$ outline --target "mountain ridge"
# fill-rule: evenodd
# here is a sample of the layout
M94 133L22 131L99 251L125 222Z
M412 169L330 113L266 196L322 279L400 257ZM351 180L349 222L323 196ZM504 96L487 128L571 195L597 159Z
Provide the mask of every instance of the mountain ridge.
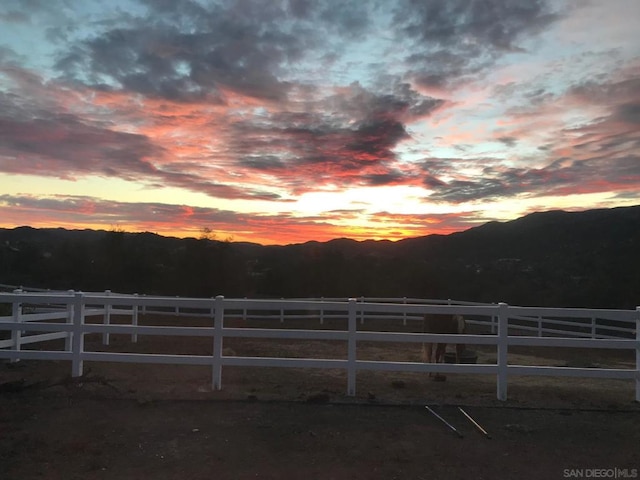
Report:
M176 295L209 296L321 297L342 296L453 298L475 301L505 301L515 304L635 308L640 302L640 210L638 206L575 212L557 210L537 212L506 222L491 222L447 235L436 234L394 241L338 238L325 242L312 241L286 245L264 245L248 242L231 242L208 239L166 237L149 232L129 233L123 231L47 229L24 227L0 230L0 283L57 289L100 290Z

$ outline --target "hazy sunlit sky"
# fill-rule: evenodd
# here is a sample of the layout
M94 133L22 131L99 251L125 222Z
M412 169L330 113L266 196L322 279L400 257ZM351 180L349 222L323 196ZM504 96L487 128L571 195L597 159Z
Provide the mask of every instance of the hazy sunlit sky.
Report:
M207 227L221 239L283 244L342 237L392 239L458 231L492 220L509 220L534 211L559 209L574 210L640 204L640 1L434 0L331 1L327 0L252 1L158 0L0 0L0 226L120 229L180 236L196 236Z

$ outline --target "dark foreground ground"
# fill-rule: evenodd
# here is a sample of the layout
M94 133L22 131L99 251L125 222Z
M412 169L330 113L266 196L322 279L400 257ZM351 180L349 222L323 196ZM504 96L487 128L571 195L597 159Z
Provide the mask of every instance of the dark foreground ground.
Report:
M618 479L624 471L629 479L640 466L640 414L636 412L615 412L473 407L465 408L491 434L492 439L485 438L452 406L436 408L437 412L454 424L465 438L459 438L423 408L403 406L343 405L281 402L273 403L226 401L161 401L142 404L133 400L82 398L26 398L22 395L4 395L1 399L0 478L7 479L250 479L496 479L500 478L545 479L575 478L570 475L580 469L617 469Z
M333 393L308 395L295 400L260 399L258 395L238 396L213 392L168 399L160 395L123 390L100 375L91 374L77 382L61 376L55 383L17 385L16 391L0 392L0 480L49 479L53 480L90 479L420 479L505 479L636 478L640 471L640 411L632 401L589 409L573 401L565 408L545 408L511 402L496 404L450 399L449 405L430 403L434 410L456 427L465 438L459 438L420 404L383 403L363 396L352 400ZM25 363L18 368L0 364L4 379L15 378L16 369L24 379L43 368L44 363ZM459 404L489 432L491 439L484 437L456 408ZM449 388L456 380L448 379Z
M208 367L86 363L84 377L71 379L69 362L22 361L16 364L0 363L0 480L183 479L385 479L501 479L640 478L640 405L634 401L633 381L537 377L509 378L509 401L497 402L495 376L451 374L445 382L434 382L425 374L402 374L391 372L358 372L356 397L346 397L346 372L294 369L224 367L222 391L211 391L211 371ZM509 363L588 367L635 368L635 351L624 352L514 348L509 350ZM102 347L98 339L87 336L87 348L120 351L208 354L211 339L142 338L133 346L126 337L113 336L111 347ZM331 343L274 344L250 340L225 343L226 355L314 355L320 358L333 358L345 348ZM363 358L420 361L420 346L384 349L380 345L359 345ZM492 435L487 440L456 407L461 406ZM429 405L465 436L461 438L425 409ZM495 363L495 351L478 349L479 363Z

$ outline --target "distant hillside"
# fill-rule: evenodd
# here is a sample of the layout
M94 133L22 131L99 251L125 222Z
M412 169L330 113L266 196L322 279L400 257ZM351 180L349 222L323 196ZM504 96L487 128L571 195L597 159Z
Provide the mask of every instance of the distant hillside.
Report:
M640 206L573 212L556 211L536 213L505 223L493 222L448 236L434 235L397 241L357 241L346 239L281 246L264 246L248 243L232 243L201 239L177 239L146 233L107 231L21 228L0 230L0 283L57 289L104 290L158 294L208 296L214 295L291 297L312 296L382 296L444 298L537 305L633 308L640 303Z

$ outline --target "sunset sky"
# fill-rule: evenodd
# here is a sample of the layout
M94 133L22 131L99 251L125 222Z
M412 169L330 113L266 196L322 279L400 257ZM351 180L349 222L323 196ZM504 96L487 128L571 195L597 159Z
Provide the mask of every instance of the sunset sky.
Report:
M176 236L197 236L207 227L219 238L278 245L344 237L359 239L396 239L463 230L493 220L510 220L534 211L624 206L640 204L640 1L428 0L331 1L327 0L239 1L172 0L0 0L0 226L66 227L147 231Z

